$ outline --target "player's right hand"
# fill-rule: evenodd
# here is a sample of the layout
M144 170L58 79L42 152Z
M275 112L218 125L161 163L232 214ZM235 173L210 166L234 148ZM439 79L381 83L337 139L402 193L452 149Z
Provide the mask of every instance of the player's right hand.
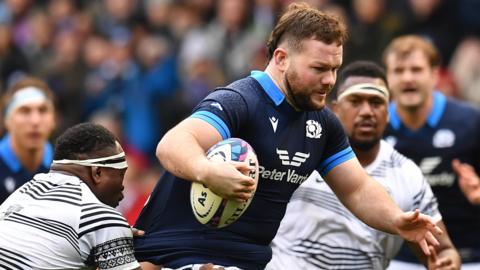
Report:
M246 162L218 162L212 161L204 171L204 175L201 179L200 182L208 187L213 192L223 198L235 200L241 202L245 201L252 197L257 185L256 181L252 178L248 176L248 172L254 169Z
M472 204L476 205L480 205L480 179L475 170L472 166L466 163L462 163L457 159L452 160L452 167L455 172L458 176L458 183L461 189L465 196Z
M428 257L428 262L427 266L428 270L458 270L459 268L454 264L452 259L450 257L442 258L438 257L438 256L434 247L433 246L429 246L430 254Z
M420 213L420 212L417 208L415 211L405 212L396 220L396 226L397 232L400 236L408 241L414 242L418 243L423 252L428 256L430 255L430 251L428 247L430 245L438 246L439 243L435 236L444 233L435 223L431 217Z
M200 267L200 270L224 270L224 268L222 267L215 267L213 264L209 263L207 264L205 264Z

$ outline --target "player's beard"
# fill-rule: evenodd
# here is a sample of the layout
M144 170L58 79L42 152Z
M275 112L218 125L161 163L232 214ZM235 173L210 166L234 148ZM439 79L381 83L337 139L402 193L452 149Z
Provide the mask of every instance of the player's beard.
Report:
M361 151L368 151L372 149L379 143L380 139L381 138L374 138L370 140L364 141L366 140L359 141L361 140L357 140L352 137L349 137L349 141L351 146L353 149L357 149Z
M303 111L317 111L322 109L325 107L325 103L318 105L313 102L311 96L312 92L300 85L301 79L298 74L295 70L288 69L285 73L284 80L284 84L286 89L287 97L290 103L296 108ZM326 91L329 93L332 87Z

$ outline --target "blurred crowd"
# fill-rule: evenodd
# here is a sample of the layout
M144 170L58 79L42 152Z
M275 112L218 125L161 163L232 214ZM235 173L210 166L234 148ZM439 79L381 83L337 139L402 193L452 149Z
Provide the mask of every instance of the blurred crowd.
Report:
M214 88L249 74L251 69L263 69L266 62L265 41L281 11L292 0L114 0L92 1L70 0L5 0L0 2L0 93L26 74L42 78L52 88L56 96L58 124L54 137L72 125L84 121L92 121L103 124L121 138L130 158L129 179L134 179L132 186L141 190L134 196L126 196L122 207L140 209L152 185L160 173L154 154L157 143L165 131L187 115L195 104ZM381 62L383 48L392 38L401 34L414 33L428 37L440 50L443 59L439 89L449 95L458 97L480 105L480 57L480 1L474 0L305 0L320 9L337 15L349 25L350 38L345 48L344 64L360 59Z

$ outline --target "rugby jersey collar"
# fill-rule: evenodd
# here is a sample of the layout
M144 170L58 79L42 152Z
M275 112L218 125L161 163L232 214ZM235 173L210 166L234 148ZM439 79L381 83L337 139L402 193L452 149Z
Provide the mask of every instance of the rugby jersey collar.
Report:
M6 134L0 141L0 156L8 167L9 167L11 171L16 173L20 171L22 167L21 163L14 152L11 146L11 142L10 135ZM49 168L53 158L53 150L51 145L52 144L48 143L44 145L44 151L42 164L44 168Z
M431 110L427 119L427 123L430 127L435 128L438 124L445 110L446 104L446 96L440 92L434 90L433 95L433 106ZM390 122L391 126L397 130L401 128L402 124L401 120L396 110L396 103L392 102L389 106Z
M285 98L285 96L282 91L278 88L269 75L265 72L254 70L256 71L252 71L250 76L254 78L254 79L258 81L264 90L274 103L277 107L278 106L282 103Z

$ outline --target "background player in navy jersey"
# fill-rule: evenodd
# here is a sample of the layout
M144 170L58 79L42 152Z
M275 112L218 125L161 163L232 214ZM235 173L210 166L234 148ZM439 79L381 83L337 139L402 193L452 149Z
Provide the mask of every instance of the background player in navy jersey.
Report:
M53 154L52 148L48 141L48 139L55 127L54 97L52 92L44 82L35 78L24 78L17 82L12 87L8 89L3 98L3 120L7 132L0 142L0 203L4 201L13 191L31 179L34 174L42 172L47 172L51 163Z
M18 189L0 206L0 269L82 269L94 267L98 269L141 269L134 256L132 231L125 219L114 209L123 197L123 180L127 166L125 154L116 137L104 127L84 122L68 129L56 140L54 160L48 173L35 174L34 178Z
M367 226L353 216L341 203L318 173L314 172L294 193L278 231L272 242L273 258L267 266L268 270L295 269L385 269L391 260L398 252L403 242L400 236L380 232ZM411 161L396 151L381 138L388 122L388 110L389 96L386 75L383 69L373 62L359 61L348 65L341 71L337 84L337 97L332 107L342 123L349 138L350 143L358 159L369 175L384 186L395 202L405 211L417 208L436 219L438 227L444 228L437 202L429 185L418 167ZM441 244L431 251L438 255L427 257L414 242L409 246L429 269L460 270L460 258L446 232L437 238Z
M476 206L470 203L458 186L465 181L479 181L474 169L478 172L480 157L480 114L476 109L464 103L447 98L439 92L435 91L440 61L438 52L430 42L419 36L402 36L393 40L385 50L384 57L389 85L394 97L394 101L390 106L390 123L386 132L386 140L392 143L398 151L416 162L422 170L438 199L440 210L449 233L462 258L462 269L480 269L480 206ZM397 269L406 269L409 262L416 262L415 258L403 250L397 258L406 263ZM392 267L400 263L394 260Z
M367 175L355 157L339 121L329 109L324 108L326 98L335 83L336 73L342 62L342 50L346 37L346 28L338 20L304 4L291 4L282 16L272 32L268 42L269 62L265 72L255 71L250 76L210 93L195 109L194 113L168 132L162 139L157 148L157 156L167 171L158 183L137 222L136 227L147 231L144 237L136 239L135 249L137 260L145 262L142 267L161 265L172 268L177 268L192 264L210 262L232 269L263 269L271 257L270 243L277 230L291 195L296 189L315 169L319 171L344 204L363 221L373 227L390 233L394 233L421 244L425 252L429 253L427 243L438 244L433 234L440 231L431 217L415 212L404 213L391 199L382 187ZM196 181L204 184L221 197L237 200L244 200L252 196L255 185L254 179L242 174L250 168L245 164L214 163L208 160L205 154L206 150L219 141L229 137L239 137L250 143L257 153L260 166L260 177L255 195L248 209L236 222L222 229L208 228L197 221L192 212L189 201L190 181Z

